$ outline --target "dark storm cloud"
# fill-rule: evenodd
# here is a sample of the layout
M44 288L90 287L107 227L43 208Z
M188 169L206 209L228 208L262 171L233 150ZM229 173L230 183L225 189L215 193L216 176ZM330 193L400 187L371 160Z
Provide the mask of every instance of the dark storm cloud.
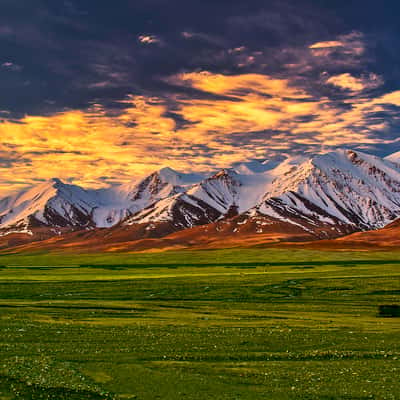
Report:
M80 109L92 103L121 99L126 95L139 93L165 95L174 88L159 83L161 77L172 75L184 70L207 70L218 73L267 72L278 72L284 60L296 59L296 55L281 50L288 49L337 35L346 29L346 24L334 11L322 8L306 1L221 1L185 2L176 0L164 1L135 1L121 0L112 4L102 0L71 0L67 1L39 0L34 2L25 0L2 0L0 17L0 41L1 55L0 64L11 63L19 68L18 74L13 74L0 68L0 84L6 94L0 101L0 109L10 110L17 116L25 114L46 114L71 108ZM234 51L242 47L244 51Z
M342 143L381 154L396 150L400 131L400 96L384 96L400 89L400 25L398 21L400 6L396 1L349 0L206 0L202 1L162 0L119 0L111 3L103 0L1 0L0 9L0 124L5 143L1 143L0 166L15 173L17 165L21 176L33 172L26 165L36 161L35 175L41 169L43 174L60 159L78 174L88 165L88 181L111 180L111 174L127 176L137 167L176 160L178 167L197 161L201 168L235 162L241 157L271 157L283 152L302 153L318 151L325 146L332 148ZM44 119L25 116L52 116ZM159 154L158 160L147 155Z

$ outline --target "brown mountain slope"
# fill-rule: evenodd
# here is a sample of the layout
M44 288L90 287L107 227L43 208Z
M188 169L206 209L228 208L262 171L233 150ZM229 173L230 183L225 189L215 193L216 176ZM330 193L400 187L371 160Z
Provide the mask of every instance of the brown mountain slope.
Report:
M191 248L203 249L208 248L247 247L258 246L270 246L285 242L309 242L326 238L336 237L353 232L353 228L345 225L335 226L311 220L306 221L300 217L291 216L291 222L289 222L259 214L251 215L243 214L232 218L176 232L176 227L167 222L152 224L150 230L148 224L121 225L110 229L96 229L71 233L41 241L17 246L11 250L15 252L54 250L81 252L109 252L144 251L160 251L172 249ZM4 249L4 253L11 249Z
M168 235L176 230L174 226L168 222L163 223L159 223L156 227L152 224L119 225L113 228L101 228L65 233L66 234L50 237L38 237L25 234L14 234L5 236L0 239L0 252L6 253L10 251L17 252L51 250L63 250L92 252L101 251L109 251L110 247L117 246L121 243L131 242L155 239ZM148 229L150 225L152 229Z
M77 233L71 229L67 228L57 228L57 232L54 228L43 227L39 227L31 228L28 233L24 232L15 232L7 234L0 234L0 250L4 249L8 249L23 245L29 245L35 243L53 239L56 240L65 236L73 235ZM84 232L83 230L78 232Z
M322 249L328 248L329 249L341 249L345 250L350 249L361 249L370 250L384 248L392 249L399 248L400 250L400 218L381 229L369 231L353 233L353 234L333 240L323 240L318 242L307 244L307 247L310 247Z

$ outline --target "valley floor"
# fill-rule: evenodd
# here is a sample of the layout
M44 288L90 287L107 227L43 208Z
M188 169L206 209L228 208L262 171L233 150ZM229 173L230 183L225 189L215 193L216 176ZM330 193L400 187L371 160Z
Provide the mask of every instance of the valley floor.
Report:
M272 249L249 249L145 254L92 255L40 254L0 256L0 400L29 400L176 399L280 399L400 399L400 318L385 318L378 316L378 306L384 304L400 304L400 252L332 252Z

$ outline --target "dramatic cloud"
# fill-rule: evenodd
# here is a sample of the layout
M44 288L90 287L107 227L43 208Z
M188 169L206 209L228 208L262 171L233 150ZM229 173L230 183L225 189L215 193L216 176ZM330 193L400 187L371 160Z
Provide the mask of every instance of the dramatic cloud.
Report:
M311 49L328 49L332 48L343 47L343 43L339 41L329 41L325 42L321 42L315 43L310 46Z
M319 42L315 43L310 46L314 55L319 56L326 56L331 54L335 52L349 55L353 55L359 56L363 54L365 50L365 46L364 35L360 32L351 32L351 33L344 35L339 36L338 40L332 41L323 42Z
M127 181L165 165L184 170L209 171L245 160L275 158L283 154L316 153L340 146L354 147L381 154L400 150L400 65L397 3L388 11L369 1L312 2L308 0L255 0L245 4L241 1L218 1L186 2L159 0L140 2L121 0L110 7L108 2L99 0L94 7L90 2L74 0L58 2L43 0L30 3L23 0L4 0L0 17L0 84L2 88L0 103L0 192L5 192L53 176L68 178L89 186L100 186L107 182Z
M140 35L138 38L139 42L143 44L157 44L161 43L161 41L157 36L153 35Z
M199 99L186 93L165 99L157 97L131 96L121 102L124 108L113 116L100 104L94 105L90 110L65 112L49 117L25 117L19 123L7 122L0 125L0 133L3 143L0 150L6 152L12 150L13 159L3 162L2 185L0 189L6 190L8 181L17 179L24 180L47 179L54 176L71 177L78 183L91 186L103 185L104 176L110 177L107 182L112 183L114 177L120 181L128 181L137 176L153 171L161 165L169 165L177 169L207 171L228 166L243 160L259 159L276 156L281 152L318 152L330 147L345 146L356 146L362 142L366 147L379 143L392 143L398 140L391 136L381 137L390 127L390 121L398 116L393 107L400 107L400 90L371 99L359 98L346 104L347 110L328 98L314 99L301 88L294 87L289 81L256 74L248 74L231 76L206 72L180 74L165 79L168 83L208 94L208 99Z
M340 88L349 90L355 92L360 92L367 89L375 89L381 86L384 82L380 77L375 74L371 73L357 78L348 73L338 75L327 78L326 82Z

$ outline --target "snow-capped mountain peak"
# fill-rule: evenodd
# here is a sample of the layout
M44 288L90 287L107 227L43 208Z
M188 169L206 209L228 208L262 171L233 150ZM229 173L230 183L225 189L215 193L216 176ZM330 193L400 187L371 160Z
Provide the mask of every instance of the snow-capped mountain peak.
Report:
M385 160L390 161L394 163L400 164L400 151L393 153L385 157Z
M96 201L90 193L78 186L66 184L59 179L54 178L35 186L18 194L5 199L0 204L0 229L20 227L26 229L30 226L49 226L59 228L70 226L74 226L79 227L92 225L90 215L91 211L96 205Z
M69 230L120 227L142 226L140 232L156 232L161 223L165 232L193 227L216 221L232 221L232 233L253 225L258 233L266 227L275 226L301 229L308 232L321 232L325 235L340 235L351 231L381 228L400 216L400 164L393 162L393 157L383 158L347 149L339 149L310 158L306 156L282 156L262 163L253 161L215 172L208 177L195 174L180 173L167 166L143 178L134 180L130 183L103 189L86 190L76 185L67 184L56 178L48 180L20 193L0 199L0 236L12 232L27 232L38 227L58 233L62 230Z
M270 199L278 198L281 202L303 214L316 216L315 207L345 223L354 225L363 229L369 229L383 226L393 220L400 208L400 169L393 164L380 158L363 153L344 149L317 156L294 167L284 175L284 179L277 177L264 197L265 203L271 203Z

